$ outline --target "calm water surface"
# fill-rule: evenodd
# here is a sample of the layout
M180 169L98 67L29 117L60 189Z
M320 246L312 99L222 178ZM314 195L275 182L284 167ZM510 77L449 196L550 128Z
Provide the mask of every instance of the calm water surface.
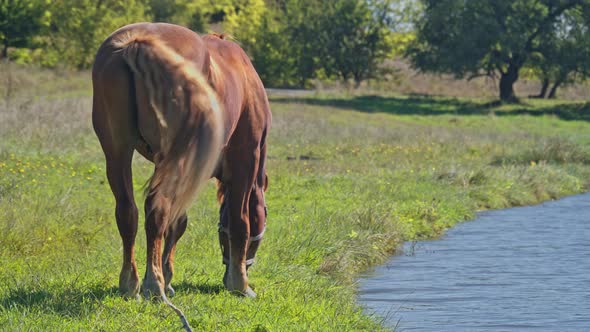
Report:
M535 206L493 211L481 213L475 221L458 225L438 240L406 244L404 252L360 281L359 300L366 310L384 317L390 326L397 326L397 331L590 331L590 194L584 194Z

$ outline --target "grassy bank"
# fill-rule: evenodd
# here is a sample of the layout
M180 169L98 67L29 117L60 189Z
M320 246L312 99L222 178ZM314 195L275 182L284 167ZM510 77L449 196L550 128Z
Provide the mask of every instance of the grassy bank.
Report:
M269 141L269 226L256 264L251 271L251 281L259 296L256 300L237 298L224 291L221 283L222 267L217 240L217 205L214 198L214 183L210 183L189 211L190 225L177 250L174 303L183 309L195 330L245 331L280 331L381 330L379 319L365 315L355 303L354 275L389 257L403 240L435 237L457 222L471 218L477 210L529 204L583 191L590 181L590 112L585 105L526 101L516 106L495 106L484 100L463 100L439 98L318 96L298 99L276 95L272 101L274 123ZM22 71L13 79L22 83L0 102L0 298L0 330L173 330L180 327L177 317L165 305L121 300L116 290L122 250L114 219L114 201L106 182L103 157L90 125L90 101L88 85L72 86L72 82L87 82L89 74L43 75ZM141 207L141 188L153 167L138 156L134 162L136 197ZM138 261L142 274L145 268L145 241L142 231L138 236Z

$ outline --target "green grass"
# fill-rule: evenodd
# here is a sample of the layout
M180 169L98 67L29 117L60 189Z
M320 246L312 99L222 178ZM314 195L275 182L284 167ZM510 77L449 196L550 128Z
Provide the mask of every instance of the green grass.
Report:
M223 289L221 279L223 268L217 241L217 204L211 182L189 211L189 227L178 248L173 283L178 295L171 300L183 310L195 330L245 331L341 331L386 329L379 318L366 315L355 301L355 276L392 255L402 241L436 237L458 222L472 218L478 210L536 203L585 190L590 182L590 125L586 104L528 101L518 105L499 106L480 100L395 96L319 96L296 99L278 96L272 98L273 126L269 140L268 229L250 278L259 297L253 300L235 297ZM181 328L177 316L164 305L124 300L117 295L116 285L123 252L114 219L114 201L105 179L103 155L91 128L87 72L64 77L47 72L38 73L16 68L15 75L28 75L30 83L15 88L9 99L0 100L0 323L0 330L105 330L175 330ZM134 162L134 181L138 206L143 206L141 189L153 166L137 156ZM136 241L140 272L145 271L145 238L141 230ZM73 87L71 82L87 82L79 87Z

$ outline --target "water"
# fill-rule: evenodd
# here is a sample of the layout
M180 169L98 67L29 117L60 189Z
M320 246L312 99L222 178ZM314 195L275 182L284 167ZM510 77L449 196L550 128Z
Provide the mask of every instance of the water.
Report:
M372 275L360 280L359 301L368 311L384 317L389 326L397 326L397 331L590 331L590 193L534 206L485 212L478 215L477 220L458 225L438 240L406 244L404 254L395 257L387 264L376 269Z

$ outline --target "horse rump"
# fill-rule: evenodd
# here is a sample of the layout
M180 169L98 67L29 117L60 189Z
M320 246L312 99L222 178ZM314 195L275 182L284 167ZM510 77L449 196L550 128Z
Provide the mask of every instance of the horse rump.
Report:
M124 34L113 40L112 44L121 54L135 76L137 82L143 83L151 107L157 120L160 131L160 150L155 157L155 171L148 183L146 190L148 194L157 192L170 201L169 221L174 221L183 213L200 188L211 176L217 164L221 150L223 128L221 111L217 96L199 70L189 61L185 59L153 34L132 31Z

